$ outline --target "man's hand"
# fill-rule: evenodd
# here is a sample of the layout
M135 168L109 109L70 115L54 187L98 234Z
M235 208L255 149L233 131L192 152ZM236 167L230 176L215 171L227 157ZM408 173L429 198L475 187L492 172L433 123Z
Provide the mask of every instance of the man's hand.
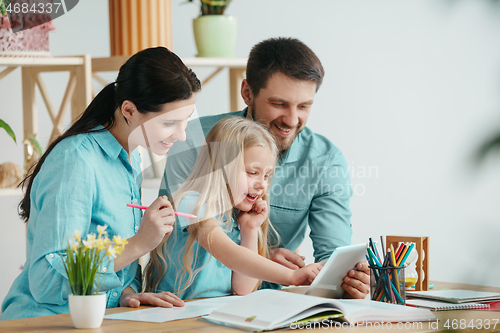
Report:
M279 248L270 251L270 259L284 266L293 270L299 269L305 266L304 261L305 257L299 255L287 249L283 248Z
M347 291L342 298L348 298L363 299L369 294L370 290L370 271L368 266L368 262L359 262L356 266L356 270L350 270L344 278L344 282L341 286Z
M128 287L123 290L119 301L120 307L132 307L136 308L143 304L146 305L150 305L158 307L172 308L173 306L182 307L186 304L174 294L169 292L153 293L135 293L132 288Z

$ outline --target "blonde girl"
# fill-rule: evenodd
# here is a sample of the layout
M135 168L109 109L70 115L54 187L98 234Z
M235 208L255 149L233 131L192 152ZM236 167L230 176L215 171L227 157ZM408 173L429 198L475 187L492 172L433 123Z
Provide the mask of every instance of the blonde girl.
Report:
M278 152L275 142L267 130L257 123L240 117L228 117L216 124L208 134L206 140L207 144L201 151L193 171L184 183L173 195L177 210L197 215L197 219L190 219L179 217L171 236L164 239L156 249L152 251L145 273L145 290L151 292L172 291L182 299L202 297L213 297L235 293L241 295L248 294L257 287L259 279L286 285L309 284L319 272L321 264L312 264L298 270L291 270L268 259L268 233L273 231L268 216L269 208L268 191Z

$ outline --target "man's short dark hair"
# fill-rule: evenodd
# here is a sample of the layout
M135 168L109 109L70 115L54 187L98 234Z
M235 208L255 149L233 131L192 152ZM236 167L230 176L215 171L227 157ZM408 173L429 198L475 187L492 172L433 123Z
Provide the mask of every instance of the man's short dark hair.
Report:
M281 37L267 39L255 45L252 49L250 53L247 65L246 78L253 95L257 96L261 89L266 87L267 82L272 75L279 72L291 78L298 80L306 80L316 82L316 91L318 90L322 82L324 75L324 70L320 61L311 49L299 40L294 38L285 38Z

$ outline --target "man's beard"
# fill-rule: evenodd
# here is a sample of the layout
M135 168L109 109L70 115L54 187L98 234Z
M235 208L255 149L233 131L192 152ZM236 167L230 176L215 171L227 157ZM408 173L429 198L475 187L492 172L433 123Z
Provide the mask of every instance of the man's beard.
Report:
M295 130L295 134L291 134L291 137L275 136L272 131L271 128L275 125L274 121L270 121L269 125L264 124L255 116L256 112L255 104L252 104L252 113L251 115L253 120L258 122L265 126L270 134L272 135L278 148L279 152L279 158L285 154L290 147L295 139L302 129L299 128L303 125L299 122L295 128L290 128L282 123L277 125L281 127L287 129Z

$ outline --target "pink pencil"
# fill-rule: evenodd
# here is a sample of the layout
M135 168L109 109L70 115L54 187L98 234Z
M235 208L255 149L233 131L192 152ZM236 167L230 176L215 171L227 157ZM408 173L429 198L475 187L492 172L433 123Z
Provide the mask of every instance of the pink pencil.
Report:
M197 216L190 214L178 212L174 212L174 215L183 217L192 218L197 218ZM141 209L145 209L144 210L148 208L147 206L138 205L134 204L127 203L128 208L129 207Z

